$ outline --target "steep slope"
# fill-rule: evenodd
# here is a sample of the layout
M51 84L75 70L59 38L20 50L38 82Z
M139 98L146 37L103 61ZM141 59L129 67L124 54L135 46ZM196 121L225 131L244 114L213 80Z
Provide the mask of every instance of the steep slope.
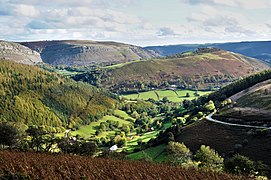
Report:
M141 84L151 87L154 83L159 86L166 82L182 87L183 86L193 85L199 88L206 88L209 83L225 83L230 82L234 79L241 77L247 76L256 72L269 68L269 66L255 59L246 57L245 56L217 49L211 49L200 49L192 53L178 57L171 57L163 59L156 59L145 61L140 61L124 64L121 66L116 66L107 69L107 75L102 80L102 84L112 90L115 90L121 88L132 88Z
M271 154L270 150L271 144L271 136L263 131L249 128L245 128L230 126L225 125L212 122L209 122L205 120L202 120L198 122L184 128L181 135L175 139L180 142L182 142L188 146L192 151L196 151L202 144L207 145L217 150L219 154L221 154L226 157L228 157L235 153L238 153L242 155L246 156L255 161L261 161L266 164L270 165L271 159Z
M79 82L77 83L69 79L65 79L36 67L25 65L3 60L0 64L0 122L5 121L16 123L18 126L23 127L32 125L41 126L45 126L46 129L53 132L60 132L67 128L74 128L83 124L87 124L105 115L108 110L114 107L116 100L110 98L108 94L92 86Z
M198 48L201 47L213 47L218 48L229 51L241 54L258 59L263 60L269 63L271 63L271 41L256 41L254 42L243 42L225 43L205 44L183 44L177 45L159 46L155 46L145 47L145 49L150 50L152 50L158 53L163 56L166 56L184 52L189 51L193 51Z
M94 64L112 64L131 61L134 60L147 59L159 56L157 54L151 51L144 50L143 48L136 46L125 44L113 42L100 42L94 41L72 40L68 40L64 41L46 41L28 42L20 43L40 53L43 61L50 64L57 65L69 65L67 66L77 65L81 66L85 65Z
M216 115L215 118L224 121L235 123L247 124L251 125L266 126L271 127L271 79L270 79L263 82L259 83L236 94L230 97L235 103L234 107L226 108L222 109L219 115Z
M40 55L36 52L28 48L17 43L10 42L4 41L0 41L0 59L3 60L3 59L8 60L14 61L19 63L28 64L36 64L42 62Z
M216 101L220 99L224 96L225 98L229 97L233 102L226 105L222 102L219 112L212 118L232 124L251 125L248 127L241 127L237 125L222 124L218 122L210 122L206 120L199 121L189 126L183 128L183 132L176 140L183 142L193 150L197 149L202 144L209 145L225 156L230 156L234 153L238 153L249 157L254 160L262 161L265 163L270 165L271 159L270 146L271 148L271 133L270 129L271 123L271 117L270 119L271 111L270 107L271 101L270 95L271 85L271 70L264 71L235 82L209 95L207 98ZM261 126L261 128L257 127L252 126Z

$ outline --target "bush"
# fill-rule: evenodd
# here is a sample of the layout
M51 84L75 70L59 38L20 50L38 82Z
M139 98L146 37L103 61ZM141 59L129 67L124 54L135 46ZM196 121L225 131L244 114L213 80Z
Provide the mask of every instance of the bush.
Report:
M253 161L246 157L238 154L233 157L225 161L225 169L227 172L239 174L250 175L254 173L255 169L255 167Z
M8 123L0 123L0 144L4 146L4 145L8 146L12 146L13 145L17 142L18 134L18 133L17 129L12 126L7 124Z
M184 168L197 168L197 163L192 160L192 154L189 149L183 143L175 142L169 142L168 146L167 147L167 153L169 158L168 158L170 163L174 165L179 165L183 167Z
M194 157L196 161L199 161L199 168L201 168L207 170L213 171L217 171L219 172L223 170L223 163L224 159L214 150L209 147L210 146L201 145L200 149L197 151Z

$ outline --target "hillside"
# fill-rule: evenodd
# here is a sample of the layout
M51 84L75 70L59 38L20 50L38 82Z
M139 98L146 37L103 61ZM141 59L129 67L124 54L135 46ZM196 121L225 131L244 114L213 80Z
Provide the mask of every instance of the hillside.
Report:
M271 117L270 119L271 113L271 79L270 79L263 82L259 83L236 94L230 97L231 100L235 102L234 107L225 108L221 110L220 114L215 117L217 118L229 122L245 124L266 126L271 127Z
M136 88L141 89L142 84L144 84L144 88L149 87L153 87L166 86L165 82L182 88L186 88L190 86L195 86L199 89L203 89L209 86L215 86L230 82L237 78L247 76L256 72L269 68L269 66L255 59L238 54L217 49L200 49L192 53L179 56L174 56L162 59L154 59L146 61L138 61L110 67L107 68L107 74L102 77L101 83L106 87L114 91L121 89L132 89Z
M40 126L44 126L46 130L54 132L60 132L67 128L72 128L77 127L83 124L87 124L100 118L110 109L114 107L116 100L110 98L108 93L102 91L90 85L78 82L78 83L69 79L65 79L36 67L16 63L9 61L1 61L0 68L0 122L4 121L13 122L21 128L32 125Z
M202 144L208 145L212 148L217 149L218 153L228 157L236 153L246 156L250 158L255 161L262 161L266 164L270 165L271 159L270 146L271 148L271 139L270 135L263 133L259 130L248 128L244 128L224 125L206 121L207 120L203 120L198 122L184 128L181 134L177 139L177 141L182 142L193 151L197 150Z
M0 41L0 59L3 60L3 59L8 60L14 61L19 63L28 64L32 64L30 65L36 64L42 62L40 55L36 52L28 48L17 43L10 42L4 41Z
M271 63L271 41L256 41L254 42L244 42L224 43L204 44L183 44L177 45L159 46L155 46L145 47L145 49L150 50L152 50L158 53L163 56L166 56L184 52L189 51L193 51L198 48L201 47L213 47L218 48L229 51L241 54L258 59L263 60L269 63Z
M208 145L215 149L226 157L232 156L234 153L238 153L247 156L256 161L262 161L265 163L270 165L271 160L270 145L271 132L270 129L270 117L271 113L270 108L271 70L267 70L242 79L222 88L219 90L210 94L206 97L199 99L199 102L204 102L204 98L207 101L211 99L216 102L216 106L219 111L212 118L220 121L212 122L208 121L208 118L205 119L183 128L182 132L178 138L178 141L183 142L190 148L193 150L197 149L202 144ZM249 127L239 126L237 125L250 125ZM229 123L224 125L223 122Z
M136 46L114 42L105 42L77 40L67 40L65 41L45 41L29 42L25 42L21 43L21 44L30 48L35 51L40 53L42 58L43 62L55 65L64 65L71 66L76 65L81 66L93 64L113 64L131 61L134 60L147 59L155 57L159 55L151 51L144 50L143 48Z
M0 179L20 179L24 178L37 179L135 179L133 180L142 179L183 179L192 180L196 179L231 180L247 179L247 177L238 176L222 173L207 172L190 169L188 170L171 166L155 164L144 162L129 161L108 159L66 155L56 155L28 152L18 152L0 151L0 159L2 163L0 163Z

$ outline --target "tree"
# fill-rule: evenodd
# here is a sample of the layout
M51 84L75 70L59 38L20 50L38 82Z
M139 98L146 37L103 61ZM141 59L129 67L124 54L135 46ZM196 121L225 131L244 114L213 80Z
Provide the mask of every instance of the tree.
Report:
M28 143L28 144L31 149L39 151L42 150L43 147L42 146L44 143L44 139L43 135L45 135L48 133L41 128L42 127L37 128L33 126L30 126L26 131L26 132L30 137L31 138L29 142Z
M168 132L167 135L167 140L168 142L173 141L175 141L175 138L173 133L172 132Z
M214 102L211 100L209 102L204 105L204 108L208 111L213 111L215 108Z
M130 133L130 126L128 125L123 124L122 129L125 133L126 134Z
M200 168L212 171L222 171L223 169L223 163L224 159L214 150L209 147L210 146L201 145L200 149L198 150L194 156L194 159L199 162L199 168Z
M187 91L186 96L187 98L191 96L190 95Z
M97 144L94 142L90 141L88 142L81 142L81 144L79 148L79 152L77 152L81 155L84 155L91 156L95 154L98 150Z
M189 148L188 148L182 143L170 141L168 144L167 149L167 153L170 157L170 161L174 163L175 164L181 164L185 162L189 159L191 159L191 157L192 153L190 152Z
M168 97L167 98L166 96L162 98L162 102L165 102L163 103L169 102Z
M8 123L0 123L0 143L3 147L6 146L14 146L12 145L16 144L18 137L18 132L16 128L12 126L7 124Z
M120 136L122 135L117 135L116 137L115 135L114 142L114 143L118 145L118 147L121 147L125 145L126 144L126 140L125 137Z
M255 169L254 162L248 158L244 156L238 154L233 157L229 159L225 162L225 167L226 171L230 172L231 173L241 174L248 175L252 175L254 173Z

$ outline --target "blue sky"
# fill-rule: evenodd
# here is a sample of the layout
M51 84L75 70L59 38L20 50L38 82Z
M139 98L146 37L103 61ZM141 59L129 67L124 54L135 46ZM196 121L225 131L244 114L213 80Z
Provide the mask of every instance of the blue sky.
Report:
M106 40L122 42L144 46L153 45L199 43L222 42L265 40L271 40L271 0L79 0L56 0L52 1L28 0L0 0L0 39L4 40L13 41L53 40L60 39L81 39L105 41Z

